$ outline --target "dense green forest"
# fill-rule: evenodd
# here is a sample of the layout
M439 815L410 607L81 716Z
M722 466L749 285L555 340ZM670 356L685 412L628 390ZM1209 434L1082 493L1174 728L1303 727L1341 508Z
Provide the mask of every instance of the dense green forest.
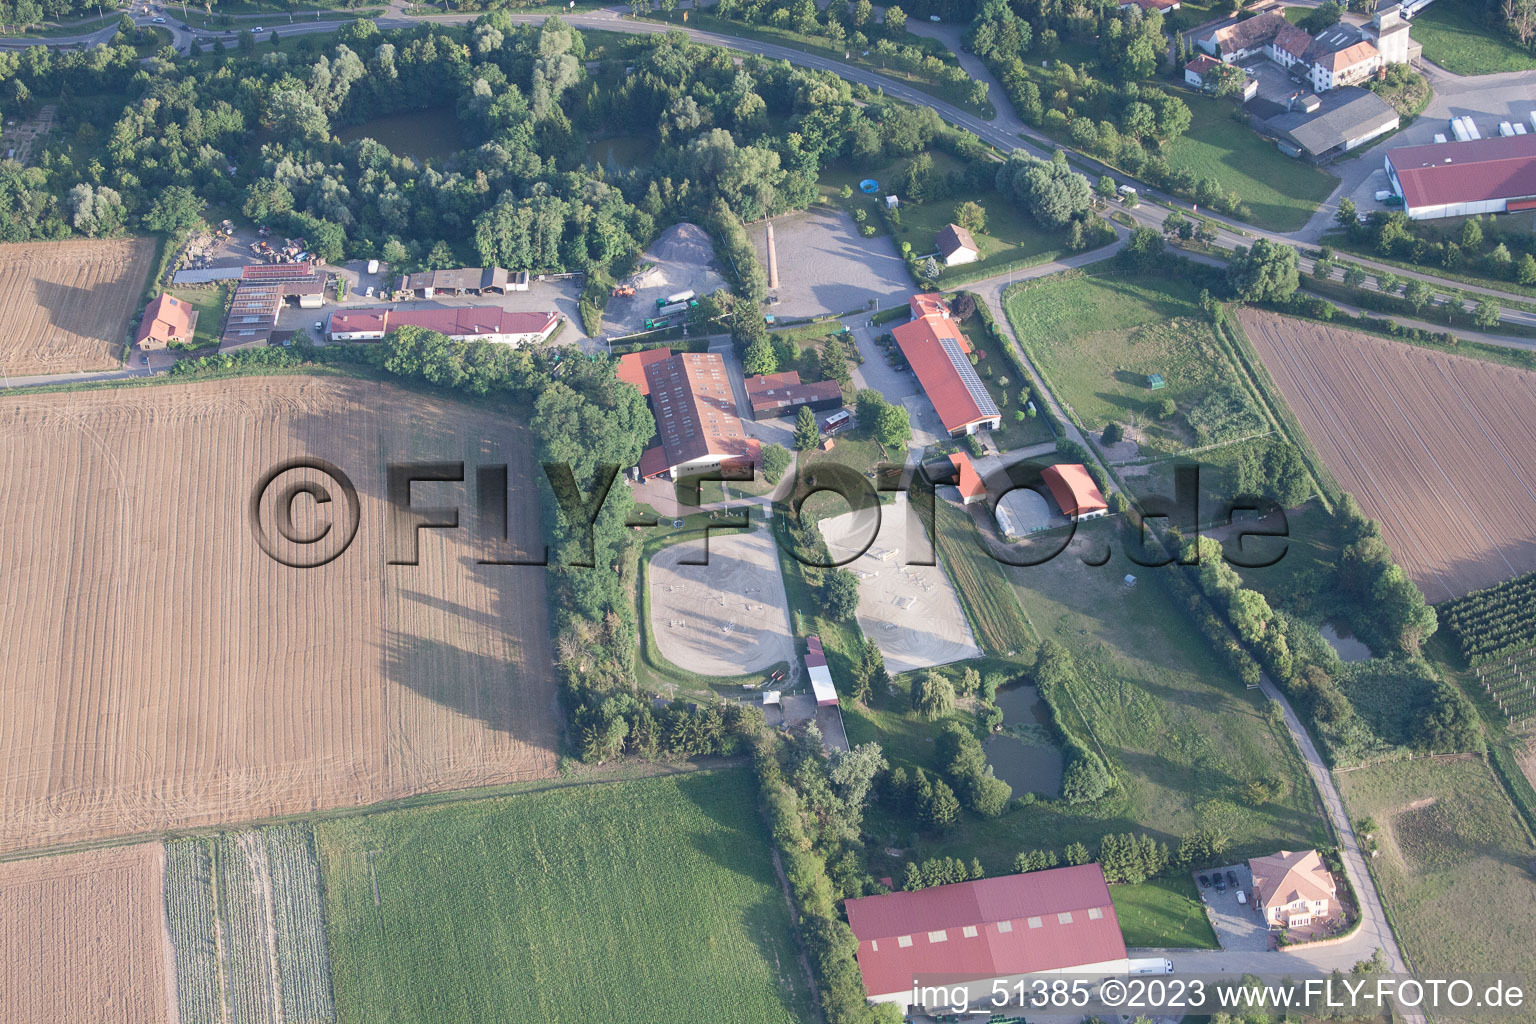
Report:
M583 36L554 17L542 25L516 25L496 11L459 30L427 25L384 35L369 20L349 24L309 53L251 49L218 60L137 60L127 47L56 53L42 47L0 54L0 103L9 117L26 117L42 102L58 102L58 128L34 168L0 162L0 239L9 241L184 227L208 206L243 213L286 234L304 236L321 259L455 256L536 271L594 270L630 259L661 225L706 217L719 204L748 220L808 205L822 165L844 154L863 160L914 153L930 144L943 127L935 112L879 100L857 104L847 83L828 75L692 44L679 33L630 39L602 60L590 60ZM368 138L342 143L332 133L381 115L433 109L457 119L465 146L449 158L421 164ZM623 134L655 137L658 148L643 168L604 168L586 154L590 138Z

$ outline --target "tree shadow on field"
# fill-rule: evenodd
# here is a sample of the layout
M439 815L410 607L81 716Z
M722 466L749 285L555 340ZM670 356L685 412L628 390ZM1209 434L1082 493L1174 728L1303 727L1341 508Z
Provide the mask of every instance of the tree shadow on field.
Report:
M517 691L538 685L513 661L466 650L454 644L395 632L387 638L384 661L387 679L438 704L483 723L492 729L517 735L536 734L516 712L517 707L527 705L517 697ZM528 671L537 671L537 666L530 666Z
M56 330L111 341L120 339L101 338L101 332L95 328L91 311L94 293L90 290L50 281L34 280L37 304L49 313L49 326Z

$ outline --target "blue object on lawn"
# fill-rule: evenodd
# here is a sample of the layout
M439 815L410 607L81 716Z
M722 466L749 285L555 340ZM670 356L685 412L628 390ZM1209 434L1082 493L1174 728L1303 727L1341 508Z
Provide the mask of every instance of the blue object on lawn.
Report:
M858 184L861 191L866 194L876 194L879 189L878 182L874 179L865 179Z

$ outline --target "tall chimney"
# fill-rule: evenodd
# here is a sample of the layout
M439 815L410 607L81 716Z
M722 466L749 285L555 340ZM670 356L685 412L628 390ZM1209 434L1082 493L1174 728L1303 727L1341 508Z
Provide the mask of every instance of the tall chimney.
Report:
M779 279L776 255L776 249L773 224L769 220L766 227L766 246L768 266L768 288L776 290L779 286Z

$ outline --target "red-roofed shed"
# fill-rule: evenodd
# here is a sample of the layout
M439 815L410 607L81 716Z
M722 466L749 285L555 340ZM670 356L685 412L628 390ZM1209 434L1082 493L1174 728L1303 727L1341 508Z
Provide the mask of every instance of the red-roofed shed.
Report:
M1108 507L1103 495L1083 464L1061 464L1046 467L1042 472L1042 477L1055 500L1064 514L1076 521L1106 515Z
M995 429L1000 423L1001 414L969 360L970 345L956 324L948 307L937 293L925 293L911 296L912 320L893 329L892 333L925 393L937 412L946 431L952 436L973 434L982 429Z
M986 488L984 482L972 463L966 452L952 453L949 457L956 470L956 485L964 505L968 505L986 498Z
M1406 213L1412 220L1499 212L1528 207L1520 201L1536 198L1536 134L1528 134L1397 148L1386 154L1386 170L1397 192L1403 196Z

